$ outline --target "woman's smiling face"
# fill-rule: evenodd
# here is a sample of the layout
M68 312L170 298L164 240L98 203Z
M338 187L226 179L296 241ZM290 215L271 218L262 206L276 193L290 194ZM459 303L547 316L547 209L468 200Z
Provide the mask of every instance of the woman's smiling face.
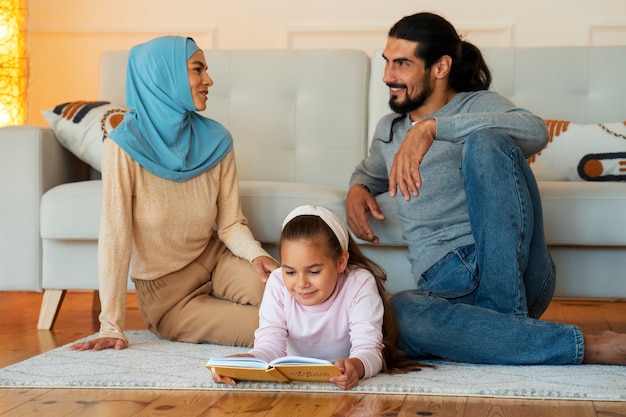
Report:
M213 85L213 81L207 72L207 66L204 55L202 50L198 49L187 61L187 64L190 88L193 101L196 110L201 111L206 109L206 105L208 92L208 88Z

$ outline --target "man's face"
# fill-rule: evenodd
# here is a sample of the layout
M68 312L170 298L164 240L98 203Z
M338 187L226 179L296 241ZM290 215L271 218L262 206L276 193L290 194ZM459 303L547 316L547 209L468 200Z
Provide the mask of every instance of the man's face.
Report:
M396 113L409 113L423 106L432 93L432 86L430 80L430 68L426 68L423 60L415 57L414 53L418 43L401 39L389 37L383 53L386 63L383 81L390 89L389 107Z

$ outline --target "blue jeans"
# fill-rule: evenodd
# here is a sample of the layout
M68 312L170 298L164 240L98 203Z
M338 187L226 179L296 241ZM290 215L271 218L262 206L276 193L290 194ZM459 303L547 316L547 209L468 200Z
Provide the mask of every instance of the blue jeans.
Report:
M452 251L425 272L418 281L418 289L400 292L390 299L400 329L400 348L414 357L434 356L463 362L501 364L578 364L582 362L584 351L583 333L575 326L538 320L549 304L554 292L556 273L544 236L541 204L536 181L521 151L504 131L484 129L470 135L465 142L461 173L464 180L469 217L475 243Z

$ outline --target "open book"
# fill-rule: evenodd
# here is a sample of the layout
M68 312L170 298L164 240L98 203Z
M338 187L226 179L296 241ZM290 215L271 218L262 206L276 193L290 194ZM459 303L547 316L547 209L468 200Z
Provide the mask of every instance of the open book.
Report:
M230 377L236 380L275 382L303 381L310 382L328 382L330 377L341 375L340 370L331 362L320 359L296 356L286 356L274 360L269 363L261 359L252 357L215 357L209 358L206 367L220 375Z

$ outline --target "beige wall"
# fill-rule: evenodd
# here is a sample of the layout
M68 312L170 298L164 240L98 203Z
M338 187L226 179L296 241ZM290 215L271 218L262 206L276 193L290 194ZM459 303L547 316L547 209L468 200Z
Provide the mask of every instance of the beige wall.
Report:
M65 101L98 98L98 62L101 51L116 49L128 49L135 44L164 34L178 34L194 37L200 46L207 49L317 48L322 47L363 49L370 54L385 43L387 29L402 16L419 11L433 11L447 17L467 39L479 46L626 45L626 0L445 0L433 1L399 0L154 0L28 0L28 40L30 72L28 95L28 124L46 125L39 111Z

